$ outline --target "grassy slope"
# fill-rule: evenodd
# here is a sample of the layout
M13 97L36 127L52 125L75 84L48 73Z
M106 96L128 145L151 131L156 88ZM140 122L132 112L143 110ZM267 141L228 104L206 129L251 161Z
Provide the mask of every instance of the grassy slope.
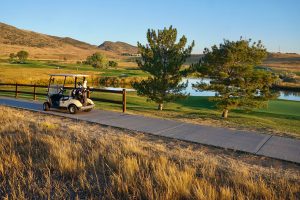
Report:
M277 53L270 53L266 59L264 61L262 65L264 66L268 66L277 71L289 71L293 72L298 73L300 72L300 55L298 54ZM204 55L200 54L194 54L196 55L192 55L187 61L187 64L196 63L200 60L199 59Z
M292 54L276 53L272 53L274 54L269 54L268 58L265 60L264 65L268 66L276 70L283 71L285 71L300 72L300 55L298 54Z
M21 50L25 50L29 52L30 58L35 59L51 59L62 60L65 58L69 60L82 60L93 53L99 52L111 58L118 58L121 56L114 52L105 51L101 49L97 48L97 46L93 45L67 37L63 38L39 33L31 31L20 29L0 22L0 57L7 58L10 53L15 53Z
M44 115L0 106L0 161L0 196L10 199L43 199L50 198L54 199L79 198L130 199L249 199L300 199L300 169L297 165L260 157L173 140L169 140L127 131L75 121L68 119Z

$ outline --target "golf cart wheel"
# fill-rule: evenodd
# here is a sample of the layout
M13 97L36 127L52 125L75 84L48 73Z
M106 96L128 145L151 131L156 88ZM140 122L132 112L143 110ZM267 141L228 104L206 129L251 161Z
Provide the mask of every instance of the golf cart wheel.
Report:
M84 112L90 112L92 109L93 108L84 110Z
M76 106L77 105L71 104L68 108L70 114L76 114L77 110L78 110Z
M43 105L43 110L45 111L49 111L50 109L50 104L48 102L44 102Z

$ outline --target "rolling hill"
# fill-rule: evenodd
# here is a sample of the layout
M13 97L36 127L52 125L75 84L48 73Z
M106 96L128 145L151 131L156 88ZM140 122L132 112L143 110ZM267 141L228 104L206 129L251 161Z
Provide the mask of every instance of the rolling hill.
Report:
M265 65L274 69L282 70L286 70L290 71L299 72L300 70L300 55L295 53L269 53L268 57L267 58L264 62L264 66Z
M268 53L268 55L266 59L264 60L262 65L270 67L274 69L283 70L293 71L296 72L300 71L300 55L295 53ZM186 64L188 64L197 63L203 55L204 54L193 54L189 59L188 57Z
M97 47L101 48L100 49L117 53L122 54L124 53L135 54L137 53L138 49L136 46L131 45L124 42L117 41L117 42L106 41Z
M80 60L84 59L88 56L95 52L100 52L111 58L119 58L122 53L131 53L135 52L136 47L123 42L105 42L98 47L69 37L62 37L54 36L21 29L17 28L13 26L2 23L0 23L0 57L8 57L10 53L16 53L17 51L24 50L28 51L31 59L59 59L76 60Z

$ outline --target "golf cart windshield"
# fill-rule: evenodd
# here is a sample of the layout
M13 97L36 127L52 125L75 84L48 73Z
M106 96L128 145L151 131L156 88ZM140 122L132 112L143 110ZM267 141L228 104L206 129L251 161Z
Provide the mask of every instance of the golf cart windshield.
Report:
M49 89L49 95L56 94L60 93L64 86L63 84L59 84L58 81L57 82L53 76L50 80Z
M76 74L51 74L50 77L48 88L48 95L59 94L63 94L65 90L65 88L67 84L71 87L75 87L73 88L75 89L79 87L87 87L86 77L88 77L88 75ZM79 82L78 78L82 78L82 82L83 83ZM69 77L71 78L68 78Z

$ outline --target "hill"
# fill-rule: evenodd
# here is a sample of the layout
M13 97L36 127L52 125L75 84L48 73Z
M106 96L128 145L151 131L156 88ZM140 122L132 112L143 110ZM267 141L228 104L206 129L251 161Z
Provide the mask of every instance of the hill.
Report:
M273 53L269 52L267 58L263 61L263 65L276 69L280 70L299 71L300 71L300 55L295 53ZM186 64L188 64L197 63L202 56L203 58L203 54L194 54L189 58L187 59Z
M137 47L124 42L117 41L117 42L106 41L97 47L101 48L100 49L113 52L120 54L128 53L129 54L136 54L138 52L138 48Z
M0 22L0 57L7 57L10 53L14 53L20 50L24 50L28 51L32 59L61 59L76 60L85 59L89 55L95 52L100 52L104 54L109 57L117 57L118 55L112 51L106 51L99 49L96 45L92 45L72 38L66 37L58 37L26 30L20 29Z
M79 48L87 49L92 48L96 48L96 46L77 40L67 37L60 37L48 35L31 31L19 29L15 27L2 23L0 23L0 43L5 44L13 45L17 45L31 47L37 47L41 48L46 47L50 47L55 48L64 46L68 44Z
M37 33L30 31L18 29L15 27L2 23L0 23L0 43L5 44L12 45L16 45L32 47L57 47L62 46L62 42L60 42L54 38L44 34Z
M274 69L282 70L286 70L290 71L299 72L300 70L300 55L295 53L269 53L268 57L267 58L264 62L264 66L265 65Z

